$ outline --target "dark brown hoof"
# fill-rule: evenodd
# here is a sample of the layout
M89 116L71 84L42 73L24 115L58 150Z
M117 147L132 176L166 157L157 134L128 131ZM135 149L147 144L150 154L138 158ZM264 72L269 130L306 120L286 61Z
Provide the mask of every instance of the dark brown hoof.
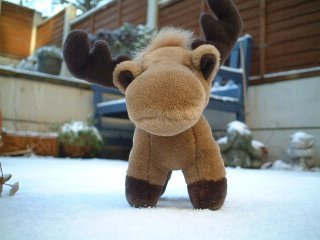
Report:
M162 190L162 186L158 185L154 185L147 182L148 181L138 179L128 176L126 176L126 181L125 185L126 191L126 196L128 203L132 206L137 208L142 207L154 207L158 201L160 197Z
M193 183L188 185L188 190L191 202L192 202L194 208L199 209L205 209L216 210L220 208L223 204L225 200L227 192L227 180L228 179L224 178L223 179L216 181L201 181Z

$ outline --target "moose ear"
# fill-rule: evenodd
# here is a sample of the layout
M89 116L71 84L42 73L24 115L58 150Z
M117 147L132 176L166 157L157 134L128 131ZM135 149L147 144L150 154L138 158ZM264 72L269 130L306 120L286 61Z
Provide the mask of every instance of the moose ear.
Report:
M202 74L205 80L212 81L214 76L217 72L219 68L220 64L220 54L219 52L214 46L206 44L207 45L202 45L198 47L192 51L192 60L193 64Z
M134 81L134 79L142 73L142 69L140 65L137 62L133 61L125 61L116 66L116 67L113 74L113 82L114 84L118 89L124 93L129 85Z

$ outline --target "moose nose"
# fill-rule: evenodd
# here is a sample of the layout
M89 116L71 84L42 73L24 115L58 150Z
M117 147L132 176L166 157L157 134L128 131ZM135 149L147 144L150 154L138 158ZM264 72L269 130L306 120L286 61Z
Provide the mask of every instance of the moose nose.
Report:
M205 91L198 79L194 75L187 67L181 65L159 64L157 66L148 69L131 83L127 89L126 94L128 114L131 120L139 126L148 120L148 128L157 128L149 124L152 119L155 124L166 124L166 129L176 124L185 125L195 124L200 117L205 106ZM168 124L168 120L171 123L175 122L175 124Z

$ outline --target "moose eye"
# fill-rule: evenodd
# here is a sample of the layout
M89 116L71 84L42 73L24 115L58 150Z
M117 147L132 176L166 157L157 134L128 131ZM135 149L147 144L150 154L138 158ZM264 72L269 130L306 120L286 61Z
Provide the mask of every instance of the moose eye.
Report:
M202 73L205 79L208 79L212 72L216 64L217 60L215 55L211 53L207 53L202 56L200 62L200 70Z
M131 71L127 70L120 72L119 75L119 82L124 89L126 89L131 83L134 79L134 76Z

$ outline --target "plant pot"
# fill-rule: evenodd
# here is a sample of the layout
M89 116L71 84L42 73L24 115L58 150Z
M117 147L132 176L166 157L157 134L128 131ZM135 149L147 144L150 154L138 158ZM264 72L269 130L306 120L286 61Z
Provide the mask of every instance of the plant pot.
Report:
M39 55L38 58L38 71L41 72L49 74L58 75L60 74L61 67L62 61L60 58L53 56L44 55L44 56Z
M75 145L63 144L62 146L64 155L67 157L75 158L88 157L90 156L91 151L91 147L89 146L79 146Z

